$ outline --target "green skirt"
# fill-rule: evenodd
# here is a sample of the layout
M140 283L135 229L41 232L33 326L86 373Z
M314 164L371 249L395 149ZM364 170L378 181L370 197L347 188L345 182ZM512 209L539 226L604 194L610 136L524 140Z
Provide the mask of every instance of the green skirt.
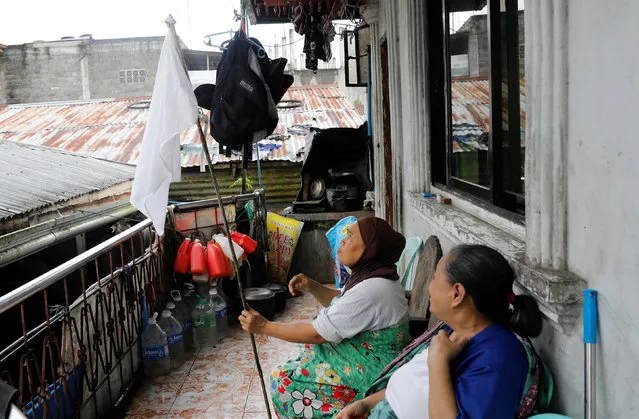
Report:
M299 356L278 367L273 373L271 379L271 396L276 413L279 418L331 418L338 414L345 406L364 397L367 390L387 364L391 362L409 342L408 323L405 321L397 326L381 330L363 332L350 339L346 339L337 344L329 343L313 345L306 345Z

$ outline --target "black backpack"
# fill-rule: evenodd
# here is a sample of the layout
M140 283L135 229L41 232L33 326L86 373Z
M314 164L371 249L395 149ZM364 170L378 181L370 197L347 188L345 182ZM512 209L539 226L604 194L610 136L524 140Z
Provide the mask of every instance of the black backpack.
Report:
M211 134L220 144L231 147L241 145L253 140L253 134L265 130L261 139L271 134L277 125L278 121L277 110L262 73L261 67L254 46L248 38L242 33L238 32L223 54L217 69L217 78L211 104L210 128Z

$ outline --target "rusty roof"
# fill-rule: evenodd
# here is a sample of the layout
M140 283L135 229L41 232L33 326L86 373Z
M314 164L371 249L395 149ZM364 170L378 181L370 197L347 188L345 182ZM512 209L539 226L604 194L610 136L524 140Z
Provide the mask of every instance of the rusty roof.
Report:
M469 78L457 79L452 82L451 95L453 148L454 152L469 151L487 148L487 143L478 141L480 135L489 133L490 123L490 105L489 82L486 77L480 78ZM520 127L523 146L525 126L526 103L525 98L526 92L525 78L520 78ZM503 112L504 123L507 123L507 112ZM501 88L506 91L507 87L504 83Z
M0 222L7 219L93 192L99 191L133 179L135 167L131 165L108 161L55 149L0 140L0 212Z
M147 98L109 99L78 102L56 102L52 103L0 106L0 139L16 141L21 143L55 148L120 162L135 164L137 160L149 109L132 107L137 102L151 99ZM358 127L366 120L362 111L343 96L339 88L335 86L291 87L283 99L282 107L278 110L280 121L273 136L260 144L261 158L267 160L300 161L304 145L303 137L311 128ZM202 154L197 128L193 127L182 134L182 167L200 166ZM215 161L220 162L239 160L239 156L228 158L222 155L214 155ZM209 143L214 143L209 136Z

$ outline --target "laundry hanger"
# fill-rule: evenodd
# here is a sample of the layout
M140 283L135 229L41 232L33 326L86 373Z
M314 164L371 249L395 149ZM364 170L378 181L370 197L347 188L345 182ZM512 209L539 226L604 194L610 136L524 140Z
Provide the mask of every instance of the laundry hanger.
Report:
M221 50L226 50L226 46L230 43L234 36L235 32L236 31L230 30L226 31L225 31L207 35L204 36L204 43L208 46L218 48ZM225 41L218 45L213 44L211 40L211 38L219 36L226 34L231 35L231 39Z
M260 58L266 58L267 56L266 52L262 46L256 42L252 40L253 39L247 37L247 40L249 43L257 48L257 57Z

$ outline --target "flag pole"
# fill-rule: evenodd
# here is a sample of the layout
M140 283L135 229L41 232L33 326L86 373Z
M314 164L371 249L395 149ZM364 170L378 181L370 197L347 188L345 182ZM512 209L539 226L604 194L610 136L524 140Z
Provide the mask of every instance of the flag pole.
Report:
M208 170L211 177L215 192L222 215L226 235L228 239L232 257L232 263L236 278L237 278L240 296L244 310L248 310L249 308L246 302L242 282L239 273L239 265L231 237L228 221L224 209L218 183L217 178L213 169L213 165L204 133L198 119L197 125L203 149L207 159L208 165ZM272 418L266 389L264 381L262 368L260 363L254 334L250 333L252 348L263 394L264 401L266 406L269 419Z
M244 310L248 310L248 306L246 302L243 285L240 276L238 259L235 250L234 244L231 238L229 225L224 208L217 178L213 169L213 164L204 133L198 116L196 121L202 145L208 164L209 171L222 215L223 223L231 254L232 267L238 282L240 296L242 304ZM272 418L262 370L259 358L254 334L250 332L250 338L253 352L262 390L264 400L268 414L268 419ZM165 21L171 32L178 51L183 68L185 73L188 74L181 48L177 42L178 38L174 26L176 22L170 14Z

